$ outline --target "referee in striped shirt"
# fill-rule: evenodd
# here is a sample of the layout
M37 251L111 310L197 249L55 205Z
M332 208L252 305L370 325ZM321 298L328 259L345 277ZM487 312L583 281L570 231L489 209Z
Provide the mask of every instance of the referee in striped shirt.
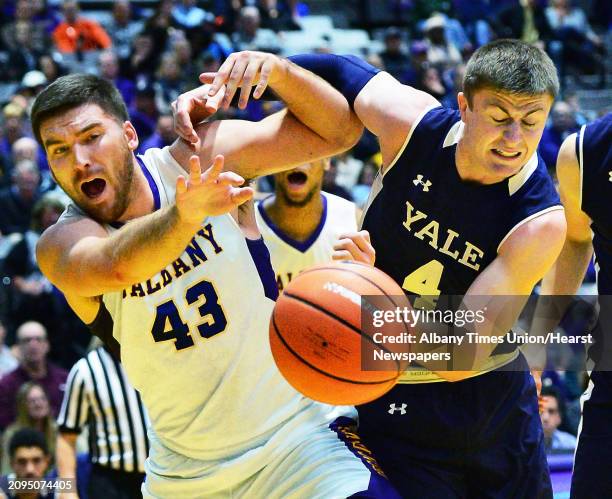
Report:
M141 497L141 485L144 479L144 463L149 451L146 429L148 421L139 393L131 387L120 363L103 347L98 347L76 363L70 371L65 394L58 419L59 431L56 454L58 475L63 478L76 478L76 439L86 424L89 432L89 452L92 468L88 489L89 499L104 499Z

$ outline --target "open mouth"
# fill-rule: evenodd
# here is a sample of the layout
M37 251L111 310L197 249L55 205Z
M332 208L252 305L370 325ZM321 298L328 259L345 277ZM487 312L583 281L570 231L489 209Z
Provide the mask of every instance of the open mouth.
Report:
M295 187L299 187L303 186L306 182L308 177L304 172L298 171L289 173L287 177L287 181L291 186Z
M96 178L90 181L84 182L81 186L81 190L88 198L93 199L98 198L102 194L104 190L106 185L106 181L100 178Z
M515 159L519 157L521 153L519 152L510 152L499 149L492 149L493 153L497 156L501 158L508 159Z

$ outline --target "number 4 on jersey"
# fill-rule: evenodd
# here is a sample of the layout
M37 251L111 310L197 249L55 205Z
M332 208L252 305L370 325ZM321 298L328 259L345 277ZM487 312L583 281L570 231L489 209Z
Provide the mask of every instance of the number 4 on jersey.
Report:
M421 295L414 301L414 307L429 310L435 309L437 302L441 292L438 288L444 268L442 264L438 260L433 260L418 268L406 277L401 287L411 293Z

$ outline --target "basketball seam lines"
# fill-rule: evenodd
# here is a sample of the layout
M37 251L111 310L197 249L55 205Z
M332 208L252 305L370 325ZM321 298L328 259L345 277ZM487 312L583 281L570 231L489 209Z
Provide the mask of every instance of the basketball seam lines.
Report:
M325 371L313 365L301 356L290 347L281 334L277 326L275 318L275 313L272 316L272 323L276 334L280 340L287 349L290 352L300 361L315 371L323 375L336 380L353 384L368 385L376 385L390 382L395 380L398 376L395 376L389 379L378 381L362 381L343 378L340 377Z
M377 343L368 335L363 333L362 331L334 313L310 301L295 295L284 290L284 295L290 298L310 306L315 309L328 315L356 333L376 347L388 353L393 353L383 345ZM400 371L399 361L395 360L398 372Z
M317 267L312 269L300 272L300 275L313 272L320 270L336 270L344 272L347 272L360 277L378 289L393 305L398 306L398 305L395 301L391 299L391 295L388 295L383 288L380 287L377 283L357 272L355 272L350 269L344 269L336 267ZM341 264L349 265L362 266L368 266L361 263L350 261L342 261Z

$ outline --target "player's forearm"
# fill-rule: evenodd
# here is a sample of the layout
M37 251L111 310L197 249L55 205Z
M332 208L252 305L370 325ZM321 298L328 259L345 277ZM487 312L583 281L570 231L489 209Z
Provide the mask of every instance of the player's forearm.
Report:
M339 152L352 146L360 137L362 128L345 97L316 75L285 59L282 75L269 85L285 103L289 111L302 123L326 141L337 146Z
M147 216L134 220L111 235L105 242L106 250L112 264L112 273L120 290L125 286L146 280L179 257L199 228L201 224L185 223L180 216L175 204Z
M542 280L541 295L574 295L578 290L582 282L592 255L592 246L591 241L574 241L567 239L564 244L562 251L553 267Z
M77 435L59 433L56 442L56 459L58 474L60 478L76 478L76 441Z

